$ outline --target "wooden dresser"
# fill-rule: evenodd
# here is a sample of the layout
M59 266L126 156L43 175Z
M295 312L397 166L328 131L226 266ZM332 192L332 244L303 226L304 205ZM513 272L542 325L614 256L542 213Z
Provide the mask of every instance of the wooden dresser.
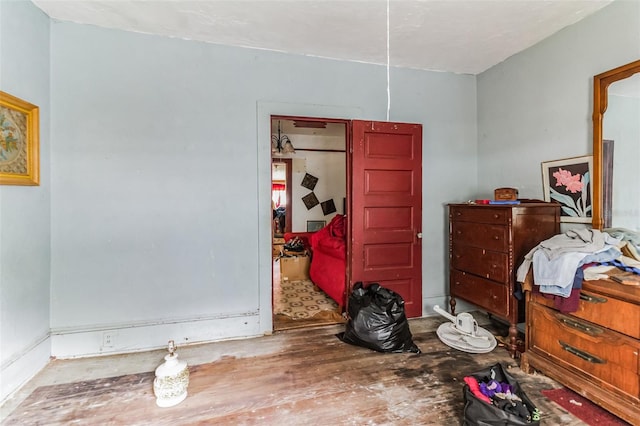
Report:
M570 314L562 314L554 308L554 302L538 293L527 292L527 317L526 352L522 355L521 368L529 374L535 369L559 382L634 425L640 425L640 286L628 286L607 280L583 281L578 311Z
M508 322L510 326L509 330L510 344L508 348L513 358L517 355L517 323L524 320L524 296L520 301L514 296L515 280L515 272L527 253L540 242L559 233L560 206L554 203L523 203L515 205L449 204L450 231L449 242L451 313L455 315L456 298L465 300Z

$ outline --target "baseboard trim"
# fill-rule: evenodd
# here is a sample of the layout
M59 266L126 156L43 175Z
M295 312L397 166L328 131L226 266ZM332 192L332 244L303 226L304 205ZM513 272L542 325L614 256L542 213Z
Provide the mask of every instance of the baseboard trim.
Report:
M166 347L168 340L174 340L177 345L201 343L231 339L254 337L260 335L260 329L259 314L255 312L237 316L231 315L216 317L205 317L174 319L160 319L152 322L121 324L104 324L95 326L78 328L61 328L53 329L51 333L51 354L56 357L64 359L147 351Z
M440 296L438 297L423 298L423 317L438 315L441 315L436 312L432 308L436 305L450 313L449 296ZM456 303L456 313L467 312L479 309L475 306L457 298Z
M18 390L48 364L51 358L51 340L48 332L35 340L21 352L16 354L0 366L0 402L3 402Z

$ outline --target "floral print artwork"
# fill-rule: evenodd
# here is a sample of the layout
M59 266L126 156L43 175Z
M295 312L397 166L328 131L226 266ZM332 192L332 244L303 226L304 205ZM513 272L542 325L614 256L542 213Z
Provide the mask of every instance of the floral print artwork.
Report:
M589 171L581 175L579 174L572 175L570 171L561 168L556 172L552 174L556 181L555 187L561 187L565 194L559 192L551 186L550 191L550 198L561 203L563 212L570 216L579 217L587 217L589 212L591 211L591 207L588 203L588 194L586 190L589 180ZM569 194L578 194L579 196L576 200Z
M561 220L564 222L582 222L587 223L591 221L592 212L591 189L591 185L590 181L591 175L591 156L586 162L582 156L581 158L562 160L551 162L543 163L543 171L546 201L555 201L561 205Z
M35 105L29 103L5 92L0 91L0 185L39 185L39 108Z
M0 107L0 170L8 172L19 173L26 173L26 142L22 131L26 126L26 116L18 112L4 107Z

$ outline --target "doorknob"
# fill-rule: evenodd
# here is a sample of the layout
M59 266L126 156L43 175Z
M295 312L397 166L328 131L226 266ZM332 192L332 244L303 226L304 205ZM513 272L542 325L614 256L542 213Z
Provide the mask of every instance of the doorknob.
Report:
M422 233L420 232L419 231L416 235L418 239L422 239Z

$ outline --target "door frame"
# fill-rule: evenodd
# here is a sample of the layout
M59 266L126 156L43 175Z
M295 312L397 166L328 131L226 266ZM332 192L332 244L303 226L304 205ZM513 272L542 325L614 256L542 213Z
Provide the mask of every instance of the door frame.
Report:
M336 120L364 119L361 108L341 105L323 105L301 104L257 101L256 153L257 157L257 184L258 208L256 221L258 277L258 333L263 334L273 334L272 304L272 248L271 193L271 116L309 117L342 117ZM347 214L350 214L350 207L347 202ZM347 148L347 157L350 152Z

